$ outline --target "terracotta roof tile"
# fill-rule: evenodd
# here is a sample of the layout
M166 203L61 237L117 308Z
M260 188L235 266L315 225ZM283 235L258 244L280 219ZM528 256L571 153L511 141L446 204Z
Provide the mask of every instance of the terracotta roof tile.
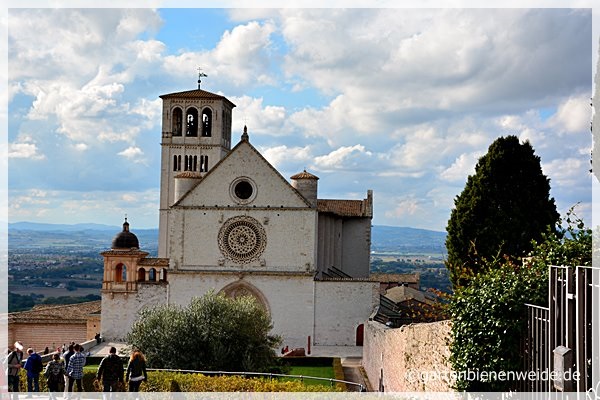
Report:
M350 217L365 217L364 206L364 200L329 200L317 199L317 208L318 212L329 213L335 214L339 216Z
M193 90L184 91L180 92L176 92L162 95L158 96L162 99L170 99L174 98L191 99L198 99L221 100L225 100L230 103L235 108L235 104L231 103L226 97L200 89L195 89Z
M89 315L99 313L101 309L101 300L88 302L64 305L39 305L28 311L9 313L8 316L9 323L41 323L45 322L76 323L85 323Z
M169 259L167 258L145 258L141 260L140 260L138 264L138 265L149 266L161 266L168 267L169 265Z
M304 171L294 175L289 178L292 179L314 179L318 180L319 178L316 176L310 173L308 173L305 169Z

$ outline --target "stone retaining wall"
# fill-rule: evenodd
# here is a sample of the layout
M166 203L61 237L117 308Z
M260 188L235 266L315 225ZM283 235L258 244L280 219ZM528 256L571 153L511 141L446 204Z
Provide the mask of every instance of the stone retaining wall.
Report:
M363 365L373 389L388 392L415 392L428 391L443 392L452 391L451 387L454 383L451 377L451 367L448 361L449 355L450 321L442 321L430 323L411 324L400 328L389 328L378 322L369 321L365 328L364 334Z

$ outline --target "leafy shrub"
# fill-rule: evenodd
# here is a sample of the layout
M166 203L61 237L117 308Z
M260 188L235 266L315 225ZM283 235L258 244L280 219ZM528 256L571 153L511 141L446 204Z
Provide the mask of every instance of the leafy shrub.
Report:
M522 367L521 338L526 328L525 303L547 306L548 292L548 271L550 265L592 265L592 233L590 229L586 229L581 219L576 217L571 209L567 215L567 227L547 232L540 241L532 244L533 249L521 263L517 263L508 258L489 261L484 259L481 264L486 267L479 272L470 276L468 286L457 288L451 300L449 308L452 317L451 350L450 362L457 373L469 371L491 372L512 371L520 371ZM456 384L456 389L470 391L505 391L511 389L515 383L509 381L471 380L464 376L459 375Z
M194 298L187 307L165 305L143 309L127 336L127 343L145 353L149 367L156 368L202 370L251 371L262 372L277 364L275 350L281 341L280 337L269 334L272 327L270 316L251 296L239 297L234 299L210 292L199 298ZM183 349L176 352L172 349Z
M307 386L298 381L281 381L277 379L262 378L249 378L241 376L207 376L200 374L157 371L148 371L148 380L141 385L140 391L145 392L262 392L323 392L342 391L340 387L333 388L328 385L317 385ZM95 372L85 371L82 383L85 392L97 392L101 390L101 386L95 381ZM23 393L27 390L25 372L21 372L20 388ZM46 378L40 376L40 392L47 392Z

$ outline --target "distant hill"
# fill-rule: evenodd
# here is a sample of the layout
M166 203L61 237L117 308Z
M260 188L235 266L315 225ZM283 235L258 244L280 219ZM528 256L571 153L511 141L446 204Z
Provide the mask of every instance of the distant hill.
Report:
M446 254L445 246L446 232L443 232L407 227L379 226L375 225L372 229L372 241L371 250L374 252L399 252L429 254L429 253L438 254Z
M101 248L108 249L115 234L122 230L122 226L114 226L90 223L70 224L55 224L24 222L8 223L9 243L9 250L12 246L23 247L43 247L56 245L67 246L71 245L81 247L89 246L94 249ZM375 252L396 252L430 254L445 254L445 241L446 233L442 232L406 227L383 226L376 225L372 226L372 242L371 249ZM131 229L137 235L142 249L146 250L157 247L158 229Z

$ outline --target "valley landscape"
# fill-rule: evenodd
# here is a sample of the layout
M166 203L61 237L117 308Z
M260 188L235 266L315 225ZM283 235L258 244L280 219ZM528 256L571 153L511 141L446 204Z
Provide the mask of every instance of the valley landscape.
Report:
M8 270L9 312L28 310L36 304L66 304L99 299L103 272L103 262L100 252L109 249L112 239L121 227L97 224L83 224L69 225L21 222L9 224L8 245ZM435 289L450 292L450 285L446 268L443 263L445 255L445 232L441 232L404 227L372 226L371 273L421 273L421 290ZM158 229L135 229L135 233L139 240L141 249L149 253L153 257L157 256Z

